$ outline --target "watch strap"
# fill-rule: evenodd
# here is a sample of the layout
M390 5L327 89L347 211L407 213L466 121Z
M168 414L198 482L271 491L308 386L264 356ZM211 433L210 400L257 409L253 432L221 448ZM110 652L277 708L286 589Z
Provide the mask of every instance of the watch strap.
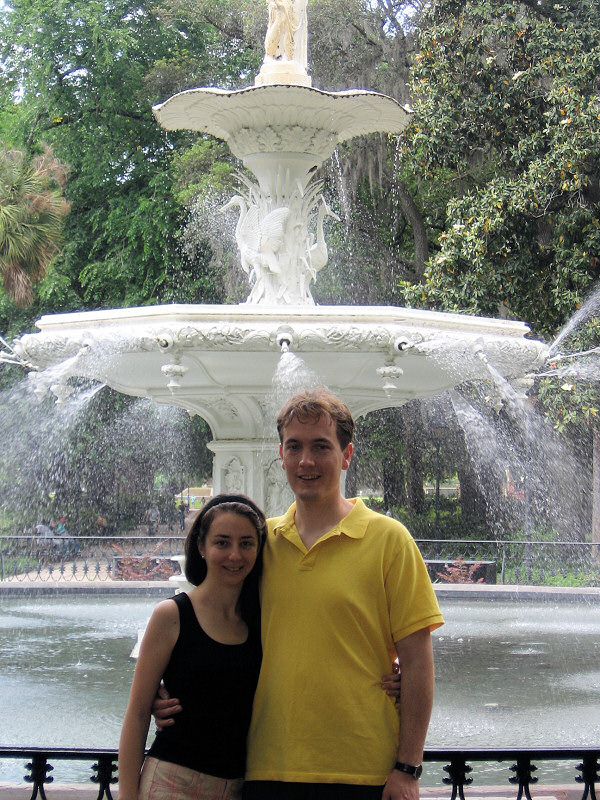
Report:
M416 766L397 761L394 766L394 769L403 772L412 776L417 781L421 776L423 769L422 765Z

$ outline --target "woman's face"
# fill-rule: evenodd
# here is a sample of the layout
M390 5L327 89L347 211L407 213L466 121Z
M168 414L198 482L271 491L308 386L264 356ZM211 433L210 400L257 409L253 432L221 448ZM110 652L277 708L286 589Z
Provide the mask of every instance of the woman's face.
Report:
M203 544L199 543L199 551L205 560L207 569L207 578L230 585L237 585L242 583L251 571L255 563L258 552L258 537L255 527L247 517L228 511L216 512Z

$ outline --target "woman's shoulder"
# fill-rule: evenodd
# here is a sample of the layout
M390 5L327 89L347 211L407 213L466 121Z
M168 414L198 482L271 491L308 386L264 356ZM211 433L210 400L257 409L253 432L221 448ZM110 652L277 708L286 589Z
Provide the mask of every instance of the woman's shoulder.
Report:
M158 603L152 612L151 619L157 623L165 625L172 624L179 621L179 610L175 598L169 598Z

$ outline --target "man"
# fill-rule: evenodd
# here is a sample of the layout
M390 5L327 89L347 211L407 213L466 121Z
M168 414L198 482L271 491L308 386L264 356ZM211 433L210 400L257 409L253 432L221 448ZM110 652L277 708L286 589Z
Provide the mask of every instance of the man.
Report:
M425 566L411 535L399 522L369 510L360 500L347 500L340 492L340 478L351 462L354 422L348 408L328 390L321 388L294 396L282 409L277 419L281 462L296 501L282 517L269 520L269 533L264 553L264 577L261 593L263 660L248 742L244 800L417 800L418 780L433 696L433 662L430 632L444 623ZM402 688L398 706L381 691L381 677L396 654L400 664Z

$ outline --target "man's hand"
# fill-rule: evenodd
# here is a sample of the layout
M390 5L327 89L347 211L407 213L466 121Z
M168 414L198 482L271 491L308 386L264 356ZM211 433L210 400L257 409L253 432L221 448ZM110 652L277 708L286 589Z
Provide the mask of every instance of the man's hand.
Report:
M399 702L401 691L401 675L398 662L397 661L392 664L393 673L384 675L382 678L381 686L387 695L395 699L395 703Z
M382 796L382 800L418 800L419 796L419 782L410 775L396 770L392 770L384 787Z
M161 682L157 695L154 700L152 705L151 712L154 717L157 731L160 731L167 727L174 725L173 715L181 712L182 708L177 698L171 698L168 692Z

